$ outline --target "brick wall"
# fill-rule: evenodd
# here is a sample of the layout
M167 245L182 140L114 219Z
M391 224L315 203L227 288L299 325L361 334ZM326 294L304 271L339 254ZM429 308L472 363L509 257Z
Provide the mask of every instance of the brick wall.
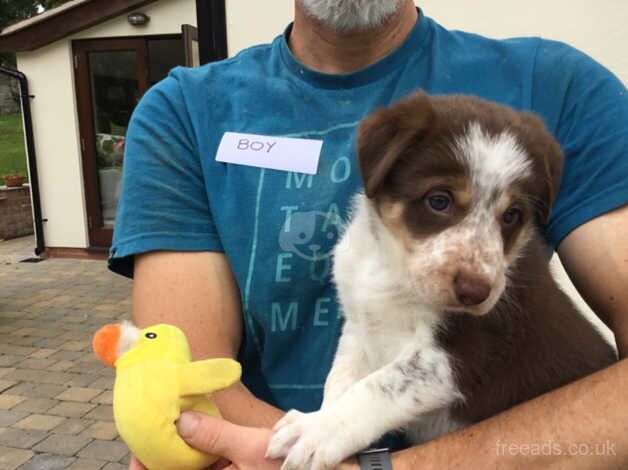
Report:
M33 227L29 187L25 186L20 188L7 188L0 185L0 239L9 239L31 234L33 233Z

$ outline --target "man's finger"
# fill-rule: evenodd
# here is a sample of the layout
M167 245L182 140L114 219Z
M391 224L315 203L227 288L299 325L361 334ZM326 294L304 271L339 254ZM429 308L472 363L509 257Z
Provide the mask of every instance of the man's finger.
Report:
M208 470L224 470L230 468L234 468L229 460L221 457L219 457L219 459L210 466Z
M131 459L129 466L129 470L146 470L146 469L136 457L132 456Z
M265 444L266 439L251 439L251 429L235 425L227 421L196 412L184 412L177 422L177 428L180 435L191 446L203 452L223 457L237 462L241 456L259 452L263 457L264 445L258 450L251 447L257 447L261 444Z

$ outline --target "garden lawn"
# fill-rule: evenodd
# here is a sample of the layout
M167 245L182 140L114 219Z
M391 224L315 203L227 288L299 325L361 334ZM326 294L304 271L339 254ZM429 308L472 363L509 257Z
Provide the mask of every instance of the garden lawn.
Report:
M24 139L22 127L22 118L20 113L14 114L0 115L0 185L4 183L1 180L2 176L8 173L16 172L27 177L27 169L26 154L24 146Z

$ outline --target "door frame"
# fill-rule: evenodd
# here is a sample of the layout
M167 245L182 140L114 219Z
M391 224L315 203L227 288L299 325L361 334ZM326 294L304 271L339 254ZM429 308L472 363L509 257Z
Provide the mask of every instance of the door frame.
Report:
M185 59L185 67L193 67L200 66L200 52L198 30L195 26L187 24L182 24L182 38L184 47ZM198 52L194 55L194 49Z

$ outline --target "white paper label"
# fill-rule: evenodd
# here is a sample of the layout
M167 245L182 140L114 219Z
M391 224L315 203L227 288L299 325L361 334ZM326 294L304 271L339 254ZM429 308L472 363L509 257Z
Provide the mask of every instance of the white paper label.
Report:
M230 132L225 132L221 140L216 156L216 161L279 170L311 174L316 174L323 141L319 140L268 136Z

